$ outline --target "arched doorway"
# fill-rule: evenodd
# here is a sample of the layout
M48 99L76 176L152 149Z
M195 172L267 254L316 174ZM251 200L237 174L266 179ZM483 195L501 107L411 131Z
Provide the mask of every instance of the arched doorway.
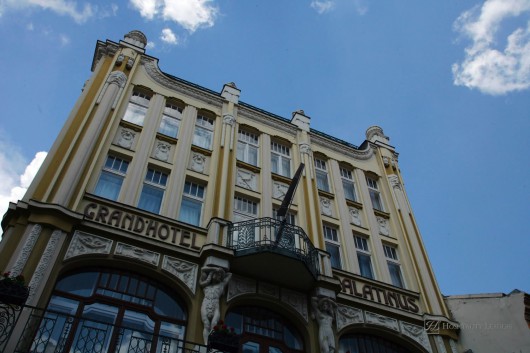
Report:
M132 352L145 353L168 352L177 352L184 339L187 319L186 309L170 290L161 284L148 278L131 272L112 269L98 268L72 272L61 277L57 282L46 310L38 317L33 318L33 322L40 322L34 336L30 350L35 353L62 352L96 353L113 352L119 353Z
M302 337L296 328L282 316L275 312L265 308L253 306L242 306L230 310L225 317L225 321L228 326L234 327L235 331L242 335L240 353L297 353L304 352L304 347Z
M341 337L339 341L339 353L413 353L417 352L408 349L396 343L379 336L366 334L349 334Z

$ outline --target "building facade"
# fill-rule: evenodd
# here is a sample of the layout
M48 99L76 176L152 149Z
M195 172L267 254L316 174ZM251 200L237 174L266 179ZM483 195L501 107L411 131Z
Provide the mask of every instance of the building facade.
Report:
M305 352L340 353L369 352L456 353L457 331L436 282L404 188L397 153L379 126L369 127L363 144L356 146L310 128L311 119L302 111L296 111L289 120L239 101L240 91L234 83L225 84L219 93L159 71L158 60L145 53L146 39L142 32L132 31L121 41L97 41L89 80L26 195L16 204L11 204L1 224L5 234L0 244L0 267L28 279L30 291L24 306L14 308L16 319L0 340L6 352L176 352L185 349L203 350L220 319L240 335L240 352ZM279 210L299 166L305 165L288 212L283 218Z

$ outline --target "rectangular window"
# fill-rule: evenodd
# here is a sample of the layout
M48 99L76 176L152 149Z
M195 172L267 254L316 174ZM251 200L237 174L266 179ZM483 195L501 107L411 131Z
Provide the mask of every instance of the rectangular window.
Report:
M149 168L147 171L139 201L138 208L154 213L159 213L167 181L168 175L162 172Z
M214 123L213 119L200 115L198 115L196 121L194 134L192 144L207 149L212 149L213 133Z
M373 279L375 278L374 275L371 262L371 258L367 239L363 237L358 236L354 236L355 245L357 250L357 257L359 265L360 271L361 276Z
M108 155L104 166L94 192L96 195L113 200L117 200L120 192L123 181L128 168L129 162L117 157L110 155Z
M193 225L200 226L201 222L201 215L204 198L205 189L204 186L197 184L193 182L186 181L185 183L183 195L180 209L179 220Z
M140 126L143 126L149 103L151 97L144 93L135 91L132 95L129 101L123 120L127 121Z
M258 213L258 206L257 202L241 197L236 196L234 199L234 222L238 222L253 219L257 217Z
M290 148L281 144L275 142L271 142L271 162L272 172L286 177L291 177L290 164L291 166L290 152Z
M355 184L354 185L353 175L351 171L347 169L343 168L340 168L341 175L344 192L345 197L347 200L356 201Z
M389 270L391 281L394 286L402 288L405 288L403 279L401 271L401 267L399 261L396 248L388 245L383 245L385 256L387 258L387 262Z
M256 166L258 165L258 151L259 147L258 142L258 137L257 135L243 130L239 130L237 149L237 159L246 163Z
M171 103L167 103L163 113L161 123L158 132L165 135L175 138L177 137L180 125L181 118L182 112L182 108L178 106Z
M317 183L317 187L318 189L326 192L330 192L330 190L327 171L326 161L319 159L315 158L314 160L315 166Z
M325 225L323 227L324 236L326 240L325 242L326 250L331 256L331 267L341 269L340 242L339 244L338 233L336 228Z
M378 189L377 181L373 178L367 177L367 181L370 197L372 204L373 208L377 210L384 211L383 204L382 202L380 193Z
M286 217L287 223L292 225L296 225L296 219L295 214L291 213L292 212L287 212ZM276 221L277 220L281 221L277 214L277 213L279 209L275 208L273 208L273 217Z

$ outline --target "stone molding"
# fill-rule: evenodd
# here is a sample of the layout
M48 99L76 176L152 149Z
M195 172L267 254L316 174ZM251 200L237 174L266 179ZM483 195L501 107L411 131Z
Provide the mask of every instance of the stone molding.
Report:
M244 117L258 122L262 124L273 128L278 129L285 133L289 133L291 136L295 137L299 128L287 121L282 120L279 118L274 117L252 109L241 104L238 108L239 115Z
M16 276L20 274L25 266L30 255L42 231L42 226L38 224L34 224L27 239L26 240L22 249L18 255L17 259L10 271L12 276Z
M366 311L365 314L366 319L366 323L375 324L377 325L386 327L399 332L399 325L398 320L393 318L378 314Z
M154 266L158 266L160 255L159 253L154 252L127 244L118 242L115 249L114 254L119 256L126 257L138 260L149 264Z
M113 242L112 240L87 233L79 231L75 231L69 246L65 255L64 260L75 257L88 254L110 254L111 249Z
M256 293L256 282L257 281L237 276L232 276L232 277L228 285L227 302L228 302L237 297L243 295L248 294L252 294Z
M312 143L345 155L358 160L367 160L373 156L375 147L371 145L365 150L357 150L353 148L343 144L337 142L330 139L327 139L319 135L315 134L311 134L311 139Z
M257 178L256 174L248 170L240 168L237 168L236 177L236 185L240 186L240 187L254 191L257 191Z
M195 294L196 290L197 275L198 269L198 265L193 263L182 260L168 256L163 256L162 269L166 271L178 279L186 285L190 289L193 294Z
M260 294L272 297L278 299L279 297L279 287L268 283L259 283L258 290L259 294Z
M307 299L305 295L294 291L283 289L281 291L281 301L291 307L296 311L303 317L307 323L309 319L308 314Z
M406 336L417 342L424 347L427 351L432 352L432 350L428 338L427 334L424 327L403 322L400 322L401 326L401 332Z
M336 314L337 330L339 331L348 325L360 323L364 323L364 317L362 309L353 308L348 306L340 305L340 303L337 307L337 316Z

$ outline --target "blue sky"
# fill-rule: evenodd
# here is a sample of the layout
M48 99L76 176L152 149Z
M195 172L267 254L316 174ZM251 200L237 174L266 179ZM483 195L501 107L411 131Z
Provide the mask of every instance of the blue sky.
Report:
M284 117L301 108L310 116L313 128L358 145L364 140L367 127L380 125L400 154L399 162L410 200L443 295L510 291L516 288L530 293L530 205L530 0L371 1L367 0L280 1L132 0L128 1L0 0L0 98L3 108L0 120L0 214L6 209L8 200L20 198L39 165L58 133L89 75L96 40L121 40L124 34L135 28L145 33L149 42L147 53L160 59L161 70L219 92L231 80L243 91L240 100Z

